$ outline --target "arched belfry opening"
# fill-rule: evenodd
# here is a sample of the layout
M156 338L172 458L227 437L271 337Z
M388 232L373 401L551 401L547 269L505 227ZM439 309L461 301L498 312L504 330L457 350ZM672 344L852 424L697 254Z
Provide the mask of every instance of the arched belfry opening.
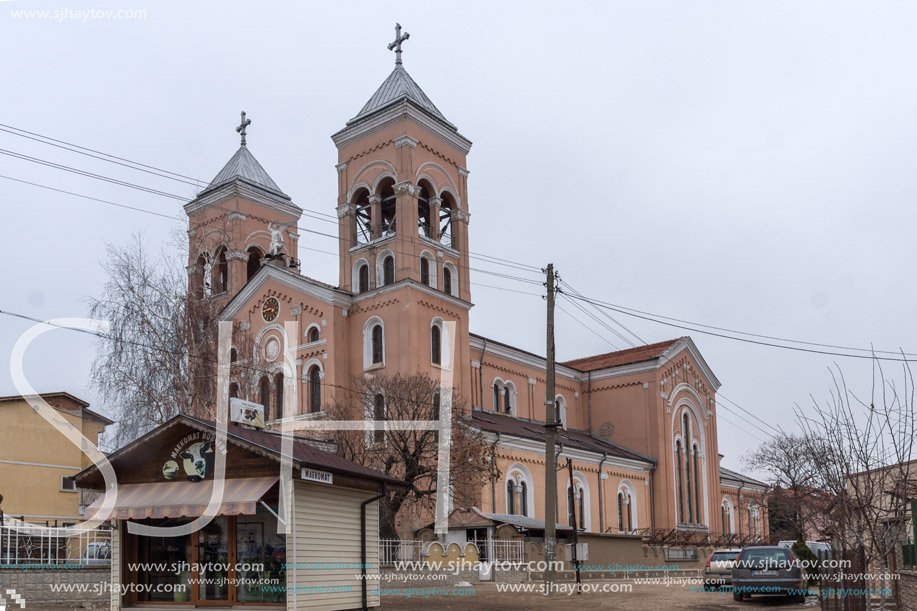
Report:
M377 195L381 198L379 203L380 209L380 237L393 234L396 230L396 198L394 190L395 181L392 177L387 177L380 183Z
M435 191L428 181L422 180L418 182L419 191L417 200L418 204L418 235L433 239L437 238L438 223L435 217L436 200L434 198Z
M447 192L443 192L439 205L438 224L439 239L444 246L454 247L452 219L455 206L455 201L452 195Z
M352 238L354 244L365 244L370 242L373 238L372 231L372 212L369 191L366 189L360 189L354 195L352 202L355 209L355 215L354 234Z
M264 254L259 247L252 246L247 249L248 258L247 263L247 276L246 281L250 280L257 273L261 266Z

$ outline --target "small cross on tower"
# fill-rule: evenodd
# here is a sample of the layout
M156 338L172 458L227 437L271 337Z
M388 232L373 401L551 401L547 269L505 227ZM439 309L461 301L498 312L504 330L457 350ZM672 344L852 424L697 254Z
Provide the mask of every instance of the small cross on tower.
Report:
M401 44L410 38L410 34L406 32L403 36L401 34L402 28L399 23L396 23L396 37L395 41L389 44L387 48L390 50L395 50L396 54L396 65L402 65L402 60L401 56L402 52Z
M241 146L246 146L246 127L251 124L251 120L246 118L246 112L242 110L241 115L241 123L236 129L237 132L241 134Z

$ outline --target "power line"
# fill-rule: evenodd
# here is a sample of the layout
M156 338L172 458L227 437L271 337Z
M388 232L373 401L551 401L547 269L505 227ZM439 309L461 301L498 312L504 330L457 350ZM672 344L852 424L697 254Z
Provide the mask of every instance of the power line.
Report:
M648 343L622 323L603 310L593 305L592 307L598 312L626 331L644 345ZM561 281L576 297L583 297L583 295L566 281ZM636 346L633 342L625 338L616 332L622 339L632 347Z
M563 308L559 304L555 304L557 308L564 313L569 317L582 326L610 345L616 350L620 349L618 346L594 329L590 327L585 323L575 316Z
M850 358L877 360L896 362L914 362L914 359L900 358L893 358L877 356L878 353L887 353L887 351L876 351L872 354L865 355L851 354L807 348L796 346L789 346L734 336L680 324L669 322L646 315L639 314L606 304L600 301L583 297L573 297L619 313L656 323L693 332L751 344L771 347L800 352ZM910 353L903 353L899 354L915 356ZM854 348L848 348L852 350L862 350ZM795 340L780 340L784 341L797 341ZM810 342L796 342L811 344Z

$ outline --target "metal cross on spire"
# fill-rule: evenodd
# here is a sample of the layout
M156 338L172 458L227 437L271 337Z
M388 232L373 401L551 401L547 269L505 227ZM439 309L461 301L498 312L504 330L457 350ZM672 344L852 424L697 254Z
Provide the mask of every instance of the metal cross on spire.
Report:
M388 50L395 50L396 54L396 65L402 65L402 60L401 56L402 52L401 44L410 38L410 34L406 32L403 36L401 34L402 28L400 24L396 23L395 29L396 33L396 40L388 45Z
M241 123L236 129L237 132L241 134L241 146L246 146L246 127L251 124L251 120L246 118L246 112L242 110L241 115Z

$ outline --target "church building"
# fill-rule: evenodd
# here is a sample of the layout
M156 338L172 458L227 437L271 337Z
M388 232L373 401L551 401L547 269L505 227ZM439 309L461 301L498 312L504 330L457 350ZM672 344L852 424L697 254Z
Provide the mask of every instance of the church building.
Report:
M336 208L339 245L339 276L332 284L310 278L298 257L300 208L258 162L245 141L249 119L240 124L241 145L209 185L184 207L189 219L189 278L197 297L219 303L222 317L248 332L250 344L233 346L233 362L247 362L256 373L233 375L228 395L263 406L266 428L279 427L285 389L296 387L295 421L327 419L326 408L355 377L424 373L437 380L448 369L457 389L470 405L470 421L496 448L495 476L481 488L476 504L482 512L525 516L541 521L544 516L545 358L472 332L468 325L472 302L468 250L472 210L467 157L473 145L434 104L402 64L399 27L394 69L353 117L330 137L338 150ZM765 484L719 467L716 391L721 383L690 336L666 341L560 363L556 366L559 465L573 459L572 479L566 469L558 471L559 521L591 533L668 534L704 537L766 537ZM369 397L369 418L385 419L385 396ZM295 379L284 379L284 347L295 350ZM298 322L299 337L286 337L285 322ZM422 523L406 523L405 538Z

